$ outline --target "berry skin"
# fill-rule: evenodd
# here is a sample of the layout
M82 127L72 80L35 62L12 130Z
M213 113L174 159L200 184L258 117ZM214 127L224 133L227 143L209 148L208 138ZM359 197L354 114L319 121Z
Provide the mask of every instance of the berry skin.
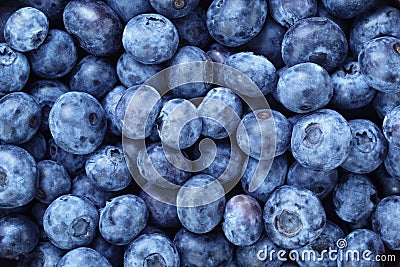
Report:
M68 252L61 258L56 267L76 267L80 266L95 267L113 267L108 260L98 252L96 250L86 247L79 247Z
M149 0L150 3L156 12L165 16L169 18L176 18L183 17L187 15L196 8L199 3L200 0Z
M400 107L398 106L397 106L384 117L382 129L385 137L391 145L398 147L400 147L400 124L399 120L400 116Z
M279 24L288 28L301 19L315 16L317 11L317 0L312 0L290 1L286 0L282 1L278 0L269 0L268 3L270 10L271 15Z
M352 18L358 15L363 13L375 5L375 0L366 0L368 1L362 0L343 1L327 0L322 0L323 5L327 8L330 13L339 18L347 19Z
M117 107L119 101L125 93L126 89L124 86L117 86L105 95L105 96L101 102L101 104L106 114L107 120L107 128L108 132L114 135L119 136L121 135L121 132L120 132L116 123L115 119L116 105Z
M56 266L60 259L61 259L65 252L55 246L50 242L40 242L35 248L34 250L20 258L19 263L22 266L38 266L47 267Z
M326 221L326 217L324 209L317 196L310 191L305 189L301 189L290 186L282 186L277 189L271 194L264 207L263 215L266 232L271 239L275 244L284 248L293 249L304 246L316 239L322 232L325 226Z
M137 1L131 2L133 1L127 0L105 0L106 3L116 12L123 22L127 23L130 19L137 15L144 13L148 13L152 11L152 8L149 2L149 0Z

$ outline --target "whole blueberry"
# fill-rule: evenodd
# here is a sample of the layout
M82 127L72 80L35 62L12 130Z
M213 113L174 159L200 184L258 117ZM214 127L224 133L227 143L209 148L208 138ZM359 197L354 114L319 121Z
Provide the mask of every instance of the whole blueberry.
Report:
M113 266L118 266L122 263L124 250L121 246L112 245L102 238L100 234L99 233L90 245L90 247L97 251L98 252L109 261L112 265Z
M400 239L398 234L400 227L399 221L395 219L398 215L400 210L400 196L390 196L381 200L378 204L376 208L372 217L372 225L373 229L381 238L384 243L389 249L394 250L400 250Z
M173 18L184 17L196 8L200 1L201 0L149 0L150 3L156 12L165 16L169 18Z
M223 45L231 47L236 47L244 44L256 36L261 30L266 20L268 8L267 6L267 2L262 0L214 0L210 5L207 11L207 26L210 34L215 40Z
M260 205L254 197L242 194L233 197L226 203L223 222L222 223L222 229L227 239L236 246L246 246L254 244L260 237L263 231L263 227L262 210Z
M323 5L327 8L329 12L333 14L334 16L345 19L352 18L363 13L375 5L377 1L373 0L366 0L368 1L360 0L342 0L338 1L332 0L322 0Z
M110 61L105 58L101 57L97 57L92 55L88 55L79 61L70 74L70 78L69 83L71 91L76 91L85 92L90 94L96 98L101 99L108 92L113 89L117 81L117 75L115 67Z
M48 121L50 111L56 100L63 94L69 91L69 87L68 87L63 83L57 80L38 80L29 84L26 89L27 93L31 95L36 101L39 105L41 109L41 119L40 130L47 131L49 130Z
M349 39L349 43L350 49L356 58L364 48L367 43L371 40L378 37L387 36L391 36L395 37L400 38L400 10L394 7L388 6L384 6L368 12L367 12L362 15L355 18L350 32ZM363 5L359 6L363 8Z
M197 47L193 46L185 46L180 48L179 48L175 54L168 63L169 69L167 69L167 79L168 85L172 92L175 96L189 99L197 97L204 96L211 87L211 83L201 82L206 79L207 71L205 68L200 65L200 69L194 62L203 61L211 61L204 51ZM186 82L187 77L189 76L191 81L199 81L197 82Z
M279 111L266 109L259 110L255 110L243 116L241 123L237 129L236 136L237 143L244 153L258 160L264 160L273 158L275 156L279 156L286 152L290 144L290 125L285 116L280 113Z
M287 179L286 184L292 186L308 189L317 195L321 199L323 199L329 195L333 190L338 180L338 168L326 171L316 171L304 167L299 163L296 160L290 167L287 174Z
M388 141L391 144L395 146L400 147L400 120L399 122L400 114L400 106L397 106L384 117L382 129L383 133L385 137Z
M19 266L24 267L36 266L45 267L52 267L57 266L57 264L64 254L64 251L60 249L55 246L50 242L40 242L31 252L26 254L20 258L19 262Z
M370 217L375 208L378 201L377 190L370 180L365 176L357 174L345 174L341 179L341 180L335 187L333 194L333 202L336 214L344 221L354 223L361 221Z
M48 33L49 27L49 23L48 19L44 13L37 9L32 7L23 7L14 12L8 19L5 25L4 30L4 37L9 46L16 50L21 52L25 52L33 50L38 48L44 41Z
M56 246L62 249L71 249L87 245L94 239L97 229L99 218L98 212L94 205L89 200L73 195L64 195L54 200L47 208L43 218L43 224L46 234L51 242Z
M300 20L287 30L282 43L282 57L286 65L291 66L301 63L308 62L313 62L323 67L328 71L332 71L341 65L344 61L347 55L348 49L347 41L344 33L339 26L328 18L320 17L313 17Z
M267 234L276 245L290 249L298 248L306 245L316 239L322 232L326 223L326 218L325 211L318 197L310 191L306 189L302 189L290 186L281 186L271 194L264 207L263 217Z
M71 187L71 179L65 169L61 164L54 161L48 160L44 160L37 163L39 187L36 193L35 198L41 202L48 204L50 204L53 200L62 195L70 193Z
M369 41L359 55L358 60L360 64L360 69L365 78L367 83L372 87L377 90L385 92L394 92L400 91L400 39L389 36L383 36Z
M381 129L375 124L372 121L363 119L355 119L348 122L351 129L353 141L352 142L352 147L349 154L346 159L340 166L350 172L362 174L370 173L381 165L387 153L387 143Z
M80 247L71 250L64 255L60 260L57 265L57 267L76 267L80 266L93 267L113 267L110 263L105 257L95 250L87 247Z
M18 260L21 255L31 252L39 242L39 232L38 228L34 222L28 217L19 214L6 216L0 218L0 236L2 237L0 241L0 258L13 259Z
M176 18L172 20L178 32L180 40L180 44L184 45L195 46L204 49L209 42L210 42L211 38L208 31L206 23L206 13L202 8L198 7L192 11L185 16L180 18Z
M198 113L202 118L203 125L202 130L202 135L216 139L221 139L227 137L233 133L239 124L242 113L242 106L241 99L234 92L227 88L222 87L218 87L210 90L202 100L198 108Z
M238 70L245 75L246 75L257 85L258 89L254 94L255 96L260 91L265 95L271 92L276 85L277 80L277 76L275 66L265 57L260 55L256 55L251 52L240 52L232 55L226 58L224 64ZM234 87L236 83L241 82L236 79L237 73L232 73L228 72L224 72L224 82L228 85ZM254 95L249 94L250 97Z
M253 197L262 203L266 202L273 191L284 184L286 175L288 170L288 160L285 155L281 155L272 159L264 160L259 161L253 158L249 158L244 170L243 175L241 178L241 184L243 189L245 193ZM272 161L272 164L269 162Z
M178 33L173 23L165 17L159 14L149 13L151 14L141 14L131 19L127 24L124 29L122 37L122 44L126 51L131 54L134 59L144 64L158 64L169 60L175 53L178 47L179 39Z
M22 90L26 84L28 80L30 73L30 67L29 62L24 54L13 50L10 46L5 43L0 43L0 95L8 93Z
M128 168L124 158L124 155L121 148L114 146L104 146L91 154L88 158L85 165L85 171L89 179L91 179L94 185L100 189L106 191L117 191L127 187L132 179Z
M199 267L206 266L213 267L226 266L232 259L234 250L233 246L226 238L220 229L216 229L209 233L203 234L196 234L189 231L182 227L176 234L173 242L179 253L181 260L181 266L188 266Z
M331 78L333 86L333 96L330 103L333 107L348 110L356 109L365 106L371 102L375 95L376 91L366 83L366 81L360 71L360 65L356 62L352 61L345 64L334 73L332 74Z
M307 62L303 63L297 64L284 70L280 73L276 91L277 100L282 103L283 106L292 111L298 113L305 113L322 108L328 104L332 97L334 91L332 80L327 71L322 67L314 63Z
M161 266L180 267L180 258L177 249L173 243L169 239L169 238L162 234L155 233L153 234L145 234L141 235L133 241L126 246L124 257L124 266Z
M107 56L116 53L121 45L122 25L116 13L105 3L99 0L73 0L67 4L63 12L63 21L66 29L78 42L81 47L90 54L97 56Z
M38 131L30 140L24 143L18 145L22 148L25 149L28 153L32 155L35 160L36 161L40 161L44 159L46 157L47 145L45 137L42 135L40 131Z
M291 139L291 150L295 159L303 166L318 171L326 171L334 169L344 162L350 152L352 145L352 138L351 129L346 120L336 111L329 109L322 109L310 114L305 115L296 122L293 127Z
M107 93L101 102L101 104L106 114L107 120L107 126L108 132L118 136L122 134L119 130L115 121L115 110L117 105L119 101L125 93L126 89L124 86L117 86Z
M68 152L76 154L87 154L93 152L101 143L107 130L107 121L105 112L99 102L94 97L87 93L81 92L68 92L60 96L51 109L49 116L49 125L50 131L57 145Z
M207 233L214 229L222 219L225 206L225 199L224 190L221 184L212 176L204 174L199 174L190 178L179 190L177 196L177 210L179 219L185 228L194 233L202 234ZM205 198L204 194L199 194L199 188L200 188L208 193L207 197Z
M373 100L373 105L375 109L375 110L381 119L383 118L389 113L396 107L400 105L400 92L390 92L386 93L386 92L377 91L377 92Z
M88 156L87 154L83 155L81 155L70 153L66 151L61 148L55 143L54 139L51 138L47 143L47 155L48 159L61 163L66 169L68 173L70 176L74 176L81 172L84 168L85 162Z
M129 0L105 0L106 3L116 12L123 22L127 23L130 19L137 15L145 13L148 13L152 11L152 7L150 4L149 0L135 1L133 2Z
M174 98L164 103L164 104L157 119L157 127L160 139L163 144L176 149L184 149L191 146L199 139L202 129L202 120L198 115L197 107L191 102L187 100L179 98Z
M134 86L141 85L152 76L162 70L162 66L158 64L144 64L134 59L132 55L125 51L120 57L117 62L116 70L118 77L122 84L128 88Z
M148 212L145 201L136 195L121 195L106 203L106 206L100 210L99 226L99 230L103 238L108 242L115 245L126 245L133 240L146 226L148 218Z
M385 249L384 245L382 241L378 235L372 231L367 229L358 229L348 234L344 240L345 240L346 247L337 252L342 255L351 255L350 252L353 251L357 251L361 254L363 252L364 255L361 255L357 258L358 257L345 256L337 258L337 267L357 267L361 266L370 267L378 267L382 266L382 263L378 261L374 261L377 257L377 255L382 255L385 253ZM365 253L366 250L369 253Z
M278 0L269 0L268 4L271 16L276 20L279 24L288 28L298 21L302 19L315 16L317 11L317 0L308 0L294 1L286 0L282 1Z
M33 50L28 53L28 58L31 65L32 72L39 77L50 79L59 78L64 76L70 72L76 63L78 58L77 49L72 37L64 31L55 29L51 29L42 45L40 45L37 49Z

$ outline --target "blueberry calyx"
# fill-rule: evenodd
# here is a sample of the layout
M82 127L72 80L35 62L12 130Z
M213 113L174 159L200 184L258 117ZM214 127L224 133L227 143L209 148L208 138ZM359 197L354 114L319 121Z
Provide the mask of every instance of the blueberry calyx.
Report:
M36 196L41 199L45 199L46 197L46 195L44 191L40 188L37 190L37 192Z
M151 254L144 259L144 263L143 266L146 267L156 267L160 266L161 267L167 266L167 265L164 259L161 254L156 253L152 253L154 254Z
M376 144L376 137L369 131L362 131L364 132L359 132L355 133L356 144L355 145L356 149L364 153L368 153L373 150Z
M186 5L186 3L187 5L186 0L175 0L174 3L174 8L178 10L183 9Z
M276 216L275 221L276 227L280 233L286 236L291 237L297 235L302 228L302 224L298 214L287 210L283 210L281 214L280 214Z
M84 218L79 218L75 219L72 225L73 232L73 236L75 237L79 237L87 235L90 231L90 224L88 220Z
M329 55L327 53L323 52L314 52L309 56L308 61L315 63L322 66L327 64L331 61Z
M5 45L0 45L0 63L5 66L13 64L13 63L16 59L17 58L17 54L8 47Z
M0 172L0 192L6 189L7 187L7 174L5 172L1 171Z
M95 126L97 125L99 120L97 115L94 113L90 113L89 115L89 119L90 125Z
M393 47L396 53L397 52L399 55L400 53L400 44L395 44Z
M306 134L304 138L304 142L307 147L315 147L320 143L322 136L322 132L320 128L318 123L311 123L306 127L305 132Z
M154 17L148 17L146 23L144 24L148 25L146 26L151 25L151 27L156 27L161 25L164 26L166 25L166 23L163 19Z

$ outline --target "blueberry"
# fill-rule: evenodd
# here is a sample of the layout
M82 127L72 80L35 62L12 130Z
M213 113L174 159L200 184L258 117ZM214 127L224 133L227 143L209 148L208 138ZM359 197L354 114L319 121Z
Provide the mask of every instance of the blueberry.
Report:
M377 169L376 173L375 171L376 176L377 188L381 197L384 197L392 195L400 195L400 178L398 177L392 177L386 170L383 164Z
M37 9L32 7L25 7L19 9L12 14L8 19L5 25L4 30L4 37L9 46L16 50L21 52L25 52L33 50L38 48L44 41L48 33L49 27L49 23L48 19L44 13ZM30 23L21 23L21 21L27 21Z
M13 215L5 216L0 218L0 236L2 237L0 241L0 257L8 259L14 259L18 260L21 255L31 252L39 242L39 231L37 227L33 221L28 217L19 214L17 215Z
M10 16L21 7L20 1L3 1L0 5L0 43L1 43L5 42L4 35L4 28L7 21Z
M71 249L87 245L94 239L97 230L97 226L99 219L99 215L97 210L93 204L89 200L73 195L63 195L54 200L47 208L43 218L43 224L46 234L51 242L56 246L62 249Z
M326 70L315 63L307 62L295 65L281 72L278 82L276 90L277 99L288 109L294 112L301 113L305 113L316 110L325 106L328 104L332 97L334 88L331 78Z
M190 177L190 173L191 167L190 162L184 160L185 156L178 151L172 150L165 147L164 148L161 142L151 143L151 144L139 151L137 158L137 166L142 177L149 182L164 184L167 182L177 185L183 185ZM163 177L166 181L159 181Z
M60 249L55 246L50 242L40 242L31 252L26 254L20 258L19 262L19 266L24 267L34 266L47 267L51 267L56 266L58 262L62 257L64 255L64 251Z
M110 61L105 58L90 55L81 59L71 72L70 75L70 80L69 84L72 91L79 91L88 93L95 97L95 98L100 99L108 92L113 89L117 82L117 75L115 67Z
M103 238L108 242L115 245L126 245L133 240L146 226L148 218L148 212L145 201L136 195L121 195L106 203L106 206L100 210L99 230Z
M244 44L256 36L261 30L266 20L268 7L267 6L267 2L262 0L252 0L248 1L242 0L238 1L232 0L214 0L209 7L207 11L207 26L210 34L215 40L223 45L231 47L236 47Z
M203 125L202 132L203 135L215 139L221 139L227 137L232 134L238 125L242 114L242 104L240 98L233 92L230 89L222 87L218 87L210 90L202 100L202 101L198 107L198 113L202 118Z
M64 167L59 163L49 160L44 160L37 163L39 186L35 198L41 202L48 204L50 204L53 200L62 195L70 193L71 187L71 180L67 172Z
M260 237L263 231L263 227L262 210L257 200L250 196L241 194L243 195L236 195L229 200L226 204L222 226L223 231L227 239L236 246L246 246L254 244Z
M379 127L369 120L361 119L355 119L348 122L353 136L352 147L349 154L346 159L341 165L342 168L354 173L364 174L369 173L376 169L383 161L387 153L387 143Z
M37 176L37 169L35 160L27 151L19 147L12 145L0 145L0 208L13 208L25 205L33 199L37 190L38 185Z
M226 266L232 259L234 250L233 246L225 237L220 229L216 229L209 233L203 234L196 234L189 231L182 227L176 234L173 242L179 253L181 260L181 266L191 266L196 267L207 266L211 267Z
M391 145L395 146L400 147L400 126L399 122L400 112L400 107L398 106L384 116L382 130L385 137Z
M143 234L127 245L124 256L124 266L167 266L176 267L180 266L180 258L177 250L175 246L165 235L155 233L153 234Z
M199 139L202 129L202 120L198 115L197 107L191 102L187 100L178 98L175 98L164 103L164 104L157 119L157 127L160 139L163 144L176 149L184 149L193 145Z
M65 28L71 35L75 37L81 47L90 54L97 56L106 56L114 54L121 46L120 40L122 33L122 25L118 17L112 9L107 4L102 1L97 0L93 1L85 0L73 0L68 3L63 12L63 20Z
M43 78L50 79L59 78L64 76L70 72L76 63L78 58L77 48L71 36L67 33L63 31L55 29L51 29L42 45L41 45L36 49L29 52L28 57L33 73L38 76Z
M119 101L125 93L126 89L124 86L117 86L107 93L101 102L101 104L106 114L107 120L107 128L109 133L119 136L122 134L119 130L115 121L115 113L116 107Z
M171 205L164 202L151 195L147 194L144 190L141 190L139 195L146 203L147 208L149 212L149 224L162 228L175 228L180 226L180 222L177 214L177 210L176 206Z
M206 23L206 13L202 8L198 7L193 10L194 11L189 12L186 16L179 18L173 19L172 21L176 27L180 40L180 44L185 46L189 45L190 46L195 46L204 49L209 42L210 42L211 38L208 31Z
M124 252L123 247L110 244L102 238L100 234L99 233L90 245L90 247L98 252L109 261L112 265L113 266L119 266L122 262L122 260Z
M190 231L194 233L202 234L210 232L218 225L222 218L225 205L225 197L223 193L224 191L222 185L212 176L204 174L199 174L192 177L179 189L177 197L177 207L178 217L183 226ZM206 190L208 194L205 199L204 194L199 194L198 189Z
M356 17L352 26L349 37L349 45L351 50L353 54L357 57L364 48L369 41L375 38L385 36L391 36L395 37L400 38L400 12L397 8L389 6L385 6L375 10L365 13L361 16Z
M151 14L141 14L136 16L130 20L125 27L122 37L122 44L126 51L131 54L134 59L144 64L158 64L169 60L175 53L178 47L179 39L177 29L171 21L162 15L150 13Z
M0 99L0 139L8 143L19 144L26 142L32 138L35 135L39 128L41 118L40 107L32 97L26 93L22 92L14 92L9 94L8 94Z
M354 223L364 220L370 217L375 208L378 201L377 190L370 180L365 176L357 174L346 174L340 179L342 179L335 187L333 194L333 202L336 214L344 221Z
M130 53L124 52L120 57L117 62L116 70L118 77L122 84L128 88L134 86L143 84L144 82L157 73L162 70L162 66L158 64L144 64L134 59Z
M91 179L89 179L85 173L81 173L72 180L72 187L71 194L87 199L97 207L95 208L102 208L105 206L106 202L110 200L111 198L115 196L115 192L104 191L96 187L93 183Z
M260 91L265 95L271 92L273 87L275 87L277 82L277 76L275 67L268 59L263 56L254 54L250 52L240 52L232 55L225 59L224 64L233 68L248 76L257 86L257 92L253 92L256 96ZM229 86L233 87L239 82L240 82L237 78L236 73L231 73L227 70L224 74L224 82ZM248 95L253 97L253 94Z
M150 3L156 12L169 18L173 18L184 17L196 8L200 0L149 0Z
M288 160L285 154L271 159L263 161L259 161L253 158L249 158L244 170L243 175L241 178L241 184L243 189L245 193L253 197L262 203L266 202L273 191L284 184L286 175L288 170ZM272 159L272 165L270 162Z
M88 177L92 182L95 186L102 190L107 191L116 191L124 189L128 186L132 179L130 174L126 163L124 157L122 150L118 147L114 146L104 146L91 154L88 158L85 165L85 171Z
M338 170L337 168L327 171L315 171L304 167L300 164L298 162L294 162L290 167L287 176L287 185L296 186L294 187L304 188L309 190L316 194L320 199L326 198L333 190L338 180Z
M366 0L368 1L360 0L348 0L344 1L326 0L322 0L323 5L327 8L330 13L337 17L346 19L355 17L356 16L366 12L367 10L371 8L376 4L376 0Z
M274 243L279 246L290 249L298 248L306 245L316 239L322 232L325 226L326 220L325 211L317 196L307 189L302 189L290 186L282 186L277 189L271 194L264 207L263 217L267 234Z
M400 39L394 37L386 36L374 39L368 42L365 47L360 53L358 59L360 65L360 69L365 78L367 83L372 87L377 90L385 92L396 92L400 90L400 49Z
M373 103L375 110L381 119L383 118L389 113L396 107L400 105L400 92L391 92L387 93L379 91L378 90L374 99L373 98Z
M287 30L282 43L282 57L286 65L291 66L301 63L308 62L313 62L323 67L328 71L332 71L342 65L347 55L348 49L347 41L345 35L340 27L335 23L329 19L322 17L313 17L300 20Z
M43 160L46 156L46 153L47 145L45 137L39 132L37 132L30 140L26 142L19 145L21 148L25 149L28 153L32 155L35 160L35 161L39 161Z
M331 75L333 87L333 96L331 100L331 105L337 108L348 110L356 109L365 106L371 102L375 95L376 91L367 84L363 76L360 71L360 67L358 62L351 61L345 64L339 69Z
M352 144L352 137L351 130L346 120L336 111L329 109L323 109L304 116L296 122L293 128L291 140L291 150L295 159L303 166L318 171L326 171L334 169L344 162L350 152Z
M113 267L110 263L105 257L95 250L87 247L80 247L69 251L61 258L56 267L76 267L80 266L95 267Z
M287 1L269 0L268 5L270 9L270 14L279 24L288 28L298 21L302 19L315 16L317 11L317 0Z
M49 131L48 120L50 111L56 100L63 94L69 91L69 87L68 87L63 83L57 80L38 80L28 85L26 90L36 101L39 105L41 109L41 119L40 130L45 131Z
M318 238L311 242L307 245L297 250L300 255L306 255L306 251L312 251L316 253L314 255L310 253L310 257L308 260L307 257L303 260L300 256L297 262L300 267L315 267L322 266L333 267L337 267L336 262L329 258L327 252L339 249L337 246L337 241L345 237L343 230L335 224L329 221L327 221L324 229Z
M105 0L106 3L116 12L123 22L127 23L130 19L137 15L144 13L148 13L152 11L152 7L150 4L149 0L135 1L133 2L129 0Z
M24 54L13 50L12 48L5 43L0 43L0 95L8 93L22 90L28 80L30 72L30 67L29 62Z
M281 47L284 35L287 29L279 24L274 20L268 16L264 25L260 32L251 40L244 45L245 49L251 51L255 54L264 56L273 63L274 67L280 67L284 64L282 58L281 51Z
M384 244L382 242L379 236L374 232L367 229L359 229L354 231L347 235L345 239L347 246L343 249L339 251L339 255L345 255L342 257L338 257L337 262L337 266L340 267L348 266L351 267L361 266L370 267L378 267L382 265L381 263L373 260L378 255L383 255L385 252ZM358 258L356 257L349 256L351 251L358 251L360 254ZM369 250L368 254L364 253Z
M400 225L398 220L394 219L398 216L400 204L400 196L390 196L381 200L378 204L372 218L372 223L373 229L381 238L384 243L389 249L394 250L400 250L400 239L398 233L400 230Z
M55 143L54 139L50 138L47 144L47 153L48 159L61 163L66 169L68 173L70 176L74 176L81 172L84 168L85 162L88 156L89 155L83 155L73 154L66 151L61 148Z
M67 92L58 98L51 109L49 116L49 125L50 131L57 145L68 152L76 154L87 154L93 152L101 143L107 130L107 122L105 112L99 102L92 96L83 92Z

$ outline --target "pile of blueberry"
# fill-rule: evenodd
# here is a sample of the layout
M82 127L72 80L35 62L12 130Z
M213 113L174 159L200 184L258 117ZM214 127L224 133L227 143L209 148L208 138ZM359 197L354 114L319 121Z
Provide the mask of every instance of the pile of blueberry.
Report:
M182 266L227 267L278 266L399 266L400 252L400 2L396 0L46 0L5 0L0 2L0 266L37 267ZM303 251L315 251L315 259L301 258ZM360 252L360 259L342 256L351 251ZM328 250L337 250L336 258L328 257Z

